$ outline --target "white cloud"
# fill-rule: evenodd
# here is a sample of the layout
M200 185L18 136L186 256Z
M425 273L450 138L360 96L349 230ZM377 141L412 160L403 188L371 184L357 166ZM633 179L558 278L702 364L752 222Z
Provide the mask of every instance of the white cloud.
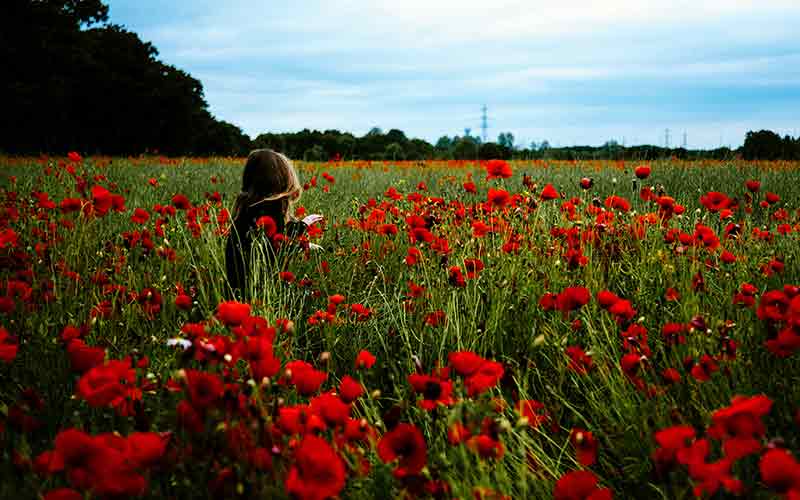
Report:
M126 24L159 47L163 59L188 71L203 81L212 112L254 134L262 131L337 128L363 133L374 125L402 128L410 135L433 139L443 134L461 133L465 125L477 129L480 104L490 104L493 132L512 130L520 137L599 143L614 135L639 136L654 143L666 127L709 131L691 134L714 146L719 139L716 129L738 133L754 126L782 126L800 101L800 46L795 27L800 24L800 4L795 0L647 0L559 0L498 0L480 3L449 0L360 1L348 0L181 1L164 4L155 0L111 0L111 20ZM137 9L149 9L162 14L148 21Z

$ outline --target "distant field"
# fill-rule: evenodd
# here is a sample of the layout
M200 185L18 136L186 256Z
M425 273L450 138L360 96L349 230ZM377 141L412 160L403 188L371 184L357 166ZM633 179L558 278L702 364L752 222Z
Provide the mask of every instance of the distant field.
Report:
M243 159L85 158L0 158L0 280L0 497L5 498L209 498L388 498L392 497L589 499L725 497L734 493L746 498L800 498L800 244L800 163L786 162L416 162L296 163L305 188L297 214L322 213L326 220L302 241L285 242L276 266L256 265L257 283L247 304L235 302L225 278L224 247L234 199L240 188ZM323 246L323 251L304 250L308 241Z

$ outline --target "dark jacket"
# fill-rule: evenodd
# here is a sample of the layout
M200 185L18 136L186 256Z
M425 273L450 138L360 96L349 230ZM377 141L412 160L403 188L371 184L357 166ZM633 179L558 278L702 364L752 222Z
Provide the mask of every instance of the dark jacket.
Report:
M280 204L270 203L264 203L263 205L245 209L236 219L228 237L225 250L226 270L228 281L233 290L243 294L247 287L247 281L251 271L251 251L254 240L259 237L259 232L263 230L256 227L256 221L263 216L269 216L275 221L278 234L282 234L291 239L303 235L307 229L306 224L301 221L294 221L284 222L284 217ZM264 238L268 246L265 253L269 262L274 262L275 256L275 249L270 238Z

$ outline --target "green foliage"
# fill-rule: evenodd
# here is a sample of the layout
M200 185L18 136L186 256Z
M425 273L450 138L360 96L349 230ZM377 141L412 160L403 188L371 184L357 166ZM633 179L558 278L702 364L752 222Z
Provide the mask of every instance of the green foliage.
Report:
M138 154L148 151L171 155L194 154L243 155L250 149L250 140L237 126L216 120L208 111L201 83L185 72L158 60L156 47L120 26L108 23L108 7L100 1L60 0L30 1L12 0L4 8L1 41L8 58L3 65L13 69L0 85L0 92L6 104L0 132L0 150L15 153L62 152L77 150L87 153L122 154Z
M276 351L284 361L300 358L316 364L328 352L326 389L335 387L342 375L353 374L353 359L364 348L379 358L373 370L358 375L370 393L354 410L381 430L393 410L424 431L428 448L428 474L447 482L455 495L466 499L482 486L518 498L547 498L558 476L578 468L568 431L578 426L594 433L599 441L598 462L590 468L620 498L687 498L692 494L684 472L658 480L652 468L653 432L679 422L705 429L714 410L727 406L734 395L766 394L775 401L766 427L792 451L800 447L792 418L800 399L797 358L777 359L763 345L770 332L751 309L733 306L731 299L743 282L753 283L761 293L799 282L797 234L775 235L772 241L751 237L752 227L776 228L769 214L782 207L793 212L800 203L795 170L771 164L655 162L648 184L661 185L688 210L670 226L692 233L699 222L722 232L724 221L700 208L699 195L713 189L742 194L744 179L756 179L782 199L769 212L755 204L752 214L737 213L746 224L745 238L723 242L740 259L723 265L714 253L693 247L681 252L664 242L660 227L649 227L641 239L622 232L604 244L586 246L587 265L570 269L559 253L551 229L593 226L592 216L581 214L582 224L567 219L557 200L507 213L508 228L525 236L519 254L503 253L504 234L473 237L468 225L442 209L433 231L450 241L451 252L444 257L423 244L424 259L414 268L403 263L409 244L403 229L395 237L354 229L347 221L368 218L367 199L381 200L390 185L407 195L422 181L431 195L470 205L484 201L489 186L524 195L523 174L540 187L551 182L566 198L579 197L582 209L613 194L627 197L638 215L653 209L633 190L631 163L622 168L594 163L516 163L510 179L486 181L477 163L449 170L444 162L419 168L365 169L356 165L300 164L302 181L317 177L318 186L305 191L300 203L309 211L326 215L322 253L283 255L276 268L257 266L252 313L271 321L284 317L295 322L292 334L279 334ZM86 179L102 175L126 196L127 211L96 219L53 213L54 220L74 220L75 230L58 229L59 242L32 263L37 283L52 280L58 300L41 304L33 314L19 306L2 323L22 340L19 354L12 364L0 363L0 409L11 406L25 387L40 389L47 405L36 415L46 426L32 434L8 429L0 463L0 496L32 497L62 483L15 471L11 448L32 457L50 448L57 431L74 425L95 433L116 431L125 436L135 430L176 431L175 395L161 389L144 395L145 420L117 416L73 397L77 380L58 336L65 325L91 324L86 343L107 348L109 358L148 356L154 380L167 381L189 362L165 344L186 323L211 318L218 303L231 296L224 279L223 240L214 221L221 208L231 209L242 171L239 162L185 160L165 165L156 160L87 160ZM664 392L653 396L636 390L620 369L620 325L594 301L571 315L542 311L539 298L570 286L586 286L594 293L605 288L631 300L638 311L635 320L649 331L653 354L642 376ZM446 364L450 351L469 350L503 363L507 374L500 386L482 396L427 412L418 407L406 379L420 367L426 373ZM198 235L190 232L183 212L168 221L153 250L126 248L123 232L139 229L129 220L132 208L168 204L175 193L185 194L195 206L203 204L206 191L222 192L222 206L214 206ZM31 192L47 192L55 202L77 195L73 179L56 162L5 159L4 171L18 180L3 179L6 194L12 190L37 214ZM220 469L218 464L197 459L151 475L149 497L212 496L205 487ZM481 424L485 417L498 426L505 454L501 459L481 459L469 446L448 444L447 431L456 420ZM91 280L100 271L130 291L157 290L164 296L162 311L150 318L136 300L115 299L116 317L91 319L90 310L109 295ZM389 467L370 453L371 473L350 479L343 497L399 496L399 486ZM719 329L727 320L735 323L728 335L738 344L736 359L719 361L724 368L705 382L695 381L682 363L719 350ZM312 324L307 320L335 294L374 310L363 322L344 310L336 323ZM687 334L687 344L669 348L659 336L665 322L687 323L699 314L711 331ZM522 399L542 401L552 421L535 429L520 421L512 402ZM448 268L480 256L487 269L460 289L449 284ZM592 355L596 369L582 376L569 370L564 348L578 344ZM32 215L12 225L23 236L19 247L34 255L32 233L48 225ZM280 484L267 475L239 478L250 489L280 494ZM173 305L177 283L193 294L192 311L181 311ZM678 368L684 379L677 386L660 386L658 368ZM736 476L755 485L758 468L750 462L737 465ZM765 276L761 267L778 255L786 264L783 274ZM313 281L309 288L277 279L279 269ZM408 280L426 287L425 296L408 302ZM415 206L406 199L396 202L402 215L389 218L403 228L403 216ZM479 185L477 194L464 193L460 185L469 172ZM208 441L225 450L225 435L220 429L208 431ZM447 321L435 327L425 322L426 314L442 310ZM707 289L694 291L691 278L702 271ZM581 192L576 183L582 177L594 177L593 189ZM668 287L677 288L682 298L674 303L663 298ZM637 215L617 213L616 224L630 224ZM276 385L261 389L265 398L282 390ZM166 260L164 248L176 251L176 261ZM336 177L333 185L322 179L323 171ZM454 376L456 393L463 394L462 382ZM497 411L499 399L510 405ZM320 272L326 260L331 272ZM64 271L77 272L78 282Z

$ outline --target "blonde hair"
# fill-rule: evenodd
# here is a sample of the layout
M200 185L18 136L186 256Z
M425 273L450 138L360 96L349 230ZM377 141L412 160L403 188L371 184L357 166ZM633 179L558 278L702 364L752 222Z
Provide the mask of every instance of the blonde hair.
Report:
M238 221L253 209L259 211L259 206L276 202L280 202L283 215L283 222L289 222L293 205L299 200L302 193L302 188L296 171L291 161L284 155L269 149L259 149L251 152L248 156L244 169L242 181L242 189L237 197L234 209L234 221Z

